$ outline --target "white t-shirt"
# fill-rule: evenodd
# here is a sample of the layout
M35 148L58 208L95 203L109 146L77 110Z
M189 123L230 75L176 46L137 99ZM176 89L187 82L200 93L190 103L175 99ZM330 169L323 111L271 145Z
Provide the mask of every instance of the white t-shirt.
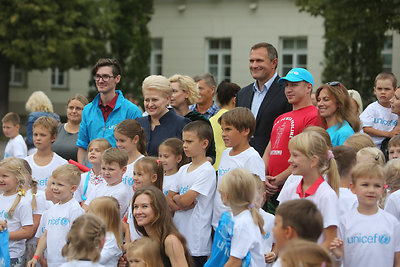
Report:
M373 215L364 215L359 213L357 209L353 209L341 217L338 232L338 236L344 241L344 246L343 267L358 266L368 267L387 266L393 266L395 252L400 252L400 225L397 219L390 214L380 209Z
M258 226L254 222L250 210L244 210L239 214L233 217L234 223L233 233L232 238L230 255L239 259L243 259L249 251L251 256L250 267L254 267L265 266L264 252L263 237Z
M267 254L271 252L273 243L275 242L273 236L272 227L273 229L275 218L275 216L267 212L262 209L259 209L259 212L263 218L264 222L264 226L263 227L265 234L265 236L263 236L263 248L264 254Z
M101 251L101 255L99 263L107 267L114 267L118 265L118 261L120 257L121 257L123 253L122 252L119 248L117 244L117 241L113 232L108 232L107 231L104 245Z
M78 202L82 202L83 201L82 196L83 195L86 181L87 178L89 178L85 196L87 197L95 188L98 185L105 182L101 174L97 175L94 174L93 170L90 171L85 173L81 173L81 178L80 183L77 189L74 193L74 197Z
M321 213L323 218L323 224L324 228L331 226L339 226L339 200L337 195L333 189L329 185L325 180L319 186L314 194L306 198L314 203L317 207ZM277 199L281 203L291 200L296 199L300 199L300 195L296 193L297 188L299 184L295 183L290 183L285 189L281 191ZM325 238L323 232L317 242L321 245Z
M24 159L28 162L32 169L32 178L39 182L38 183L37 187L41 190L45 190L47 183L48 180L52 174L53 171L58 167L62 165L68 164L68 162L64 159L55 153L53 151L53 156L51 162L48 164L44 166L40 166L35 163L34 158L34 154L27 157Z
M362 127L371 127L378 130L385 131L390 131L396 126L398 118L397 114L392 113L390 108L384 107L377 102L379 101L376 101L367 106L367 108L360 114L360 119L362 123ZM381 144L385 137L375 136L371 136L376 146L380 148Z
M179 171L179 176L175 184L170 190L179 194L182 195L191 190L199 193L196 199L197 202L193 209L182 211L176 211L174 215L174 222L180 233L184 235L187 241L188 247L192 256L207 256L211 254L212 239L211 238L211 230L212 206L214 195L216 188L216 179L215 170L210 162L206 161L205 163L188 173L188 169L192 162L181 167Z
M25 158L27 155L27 147L25 142L22 136L20 135L17 136L9 140L5 148L4 154L4 158L11 157L21 158Z
M67 262L62 264L60 267L107 267L103 265L97 262L97 263L89 261L83 260L72 260L74 261Z
M24 226L33 225L32 209L29 203L25 197L21 197L21 199L14 211L12 218L8 218L8 213L18 194L16 194L9 196L5 196L2 194L0 194L0 221L7 220L7 227L9 232L13 232L19 230ZM11 258L17 258L23 256L25 252L25 245L26 239L22 239L20 240L9 240L9 250Z
M134 166L138 159L145 157L143 156L145 155L140 155L136 160L131 163L127 165L127 169L122 178L123 183L128 186L133 187L133 180Z
M66 242L66 237L69 231L74 220L78 217L85 213L84 211L76 200L77 199L73 198L66 203L62 204L57 204L50 208L47 213L46 217L46 224L45 228L47 232L47 250L48 254L47 261L49 267L55 266L59 266L67 260L61 255L61 251Z
M111 186L106 183L99 184L96 188L96 190L92 190L88 196L87 195L87 200L85 202L86 205L89 205L92 200L98 197L105 196L111 196L115 198L118 202L120 206L121 219L126 214L129 204L129 203L133 196L133 191L132 187L130 187L121 182L117 184L112 186Z
M179 171L177 173L167 176L166 174L163 178L163 187L162 185L164 195L166 196L167 195L169 190L175 185L178 178L179 172Z
M339 204L340 210L339 217L346 213L350 210L358 207L358 203L357 196L353 193L352 193L350 189L341 187L340 189L339 187Z
M398 190L393 193L389 195L386 201L385 207L385 211L391 214L395 217L400 221L400 190Z
M141 233L139 233L136 229L134 225L134 221L132 210L132 201L130 201L128 213L127 224L128 222L129 227L131 242L133 242L137 239L141 238L142 237Z
M218 185L223 177L229 170L239 168L246 168L252 173L256 174L260 177L262 181L265 181L265 166L264 162L256 150L252 146L239 154L234 156L230 156L229 154L233 148L228 148L222 152L220 163L218 170ZM212 226L215 230L223 213L230 210L230 208L224 205L222 202L220 194L217 189L215 194L214 201L213 213L212 222Z

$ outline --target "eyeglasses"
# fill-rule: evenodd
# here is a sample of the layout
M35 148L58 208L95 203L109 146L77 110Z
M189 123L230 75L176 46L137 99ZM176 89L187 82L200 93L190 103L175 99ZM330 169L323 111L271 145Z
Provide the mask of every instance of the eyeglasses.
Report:
M110 78L114 78L116 76L111 76L107 74L103 74L105 75L95 75L94 78L95 81L100 81L100 79L103 79L104 83L105 82L109 81Z
M326 83L330 86L336 86L340 85L340 82L338 81L331 81L333 82L328 82Z

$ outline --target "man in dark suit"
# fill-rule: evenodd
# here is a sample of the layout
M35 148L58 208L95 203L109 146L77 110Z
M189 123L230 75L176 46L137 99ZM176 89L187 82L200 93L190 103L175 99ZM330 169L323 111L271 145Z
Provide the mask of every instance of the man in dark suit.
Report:
M254 137L250 140L250 145L255 148L262 157L269 141L273 124L276 118L282 114L292 110L292 106L289 104L285 95L283 84L278 84L279 77L276 71L278 60L278 55L276 50L271 44L265 43L257 43L251 49L250 54L249 65L250 73L255 80L253 83L243 88L238 92L235 105L250 108L256 119L256 127Z

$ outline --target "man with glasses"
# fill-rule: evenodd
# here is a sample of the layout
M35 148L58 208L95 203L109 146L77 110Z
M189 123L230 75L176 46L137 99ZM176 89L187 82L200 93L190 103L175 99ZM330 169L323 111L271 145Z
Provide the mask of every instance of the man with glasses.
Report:
M120 82L121 76L121 67L119 63L116 59L99 59L93 68L92 72L99 94L94 98L92 102L85 106L82 115L82 119L80 126L77 143L78 149L78 153L77 157L79 163L84 164L86 156L86 150L88 145L93 139L100 138L104 138L108 140L112 146L116 147L116 142L114 136L114 128L122 121L126 119L135 119L142 116L138 107L125 98L120 90L116 90L116 86Z

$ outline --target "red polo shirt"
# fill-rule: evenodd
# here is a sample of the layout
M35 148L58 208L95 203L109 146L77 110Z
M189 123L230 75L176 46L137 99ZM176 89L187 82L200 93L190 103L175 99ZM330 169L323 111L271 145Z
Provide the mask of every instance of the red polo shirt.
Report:
M325 181L323 177L321 176L303 193L302 188L303 182L303 178L297 187L296 192L300 197L301 198L307 198L307 197L312 195L315 194L315 193L321 184Z
M99 98L99 106L103 115L104 121L106 121L109 115L115 107L118 97L118 93L116 93L112 100L105 106L102 105L101 98Z

